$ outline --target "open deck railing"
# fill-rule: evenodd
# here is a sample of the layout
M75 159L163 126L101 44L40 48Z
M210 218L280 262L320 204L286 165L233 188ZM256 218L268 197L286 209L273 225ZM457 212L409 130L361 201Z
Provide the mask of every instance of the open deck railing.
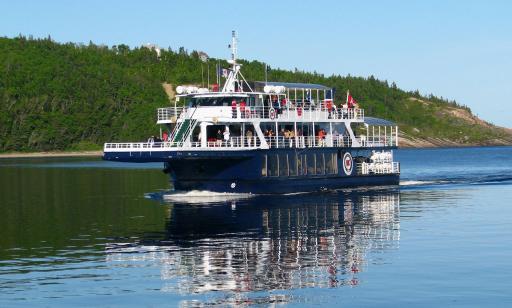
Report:
M296 148L319 147L347 147L351 146L351 142L350 137L346 136L340 136L336 138L331 137L321 138L313 136L299 136L288 138L281 136L272 136L270 137L265 137L266 142L270 148Z
M195 113L197 118L203 117L207 118L210 117L238 119L262 119L279 120L302 121L309 121L348 120L364 120L364 109L340 108L334 108L328 109L321 106L316 107L312 106L303 107L295 106L289 106L281 108L264 106L248 106L244 107L238 106L234 109L230 106L216 107L199 107ZM157 118L159 122L164 121L174 121L179 118L181 114L185 114L188 108L184 107L168 107L164 108L158 108L157 113Z
M363 175L374 174L396 174L400 173L400 166L399 162L372 163L374 162L370 163L361 163L357 165L358 169Z
M185 107L167 107L165 108L158 108L157 111L157 121L170 121L178 119L179 117L186 109Z
M356 137L362 147L388 147L397 146L397 139L395 136L391 135L382 135L380 136L360 136Z
M232 137L228 140L223 140L209 139L203 148L201 141L193 141L189 142L185 141L173 142L169 141L161 142L121 143L107 143L103 146L105 151L149 151L168 150L174 148L190 150L204 150L208 149L217 150L231 150L254 149L261 148L261 143L257 136L249 138L241 136ZM298 136L287 138L283 136L270 136L264 138L269 148L300 148L323 147L333 147L340 148L353 147L354 145L349 136L343 136L326 136L324 139L316 136ZM389 138L389 142L382 138L378 140L373 138L369 141L364 137L356 137L360 142L359 147L388 147L396 145L394 138ZM360 140L367 140L363 142Z

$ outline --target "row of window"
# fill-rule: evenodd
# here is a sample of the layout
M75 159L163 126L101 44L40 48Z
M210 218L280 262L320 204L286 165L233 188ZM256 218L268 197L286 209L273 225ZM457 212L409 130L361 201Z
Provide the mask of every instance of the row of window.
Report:
M337 153L313 153L301 154L291 153L289 154L272 154L264 155L262 162L262 176L291 176L316 175L337 174Z

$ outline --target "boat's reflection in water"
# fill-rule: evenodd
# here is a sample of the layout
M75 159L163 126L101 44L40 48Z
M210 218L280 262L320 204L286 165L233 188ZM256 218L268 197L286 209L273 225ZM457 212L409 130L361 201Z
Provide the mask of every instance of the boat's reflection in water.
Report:
M373 255L381 259L381 252L399 248L399 191L360 191L284 196L258 196L248 199L211 204L195 205L176 203L164 203L170 208L166 229L161 233L145 235L135 244L116 243L108 246L108 258L113 264L137 262L149 262L161 269L161 279L165 281L163 290L182 294L201 293L215 290L239 292L312 287L325 287L354 286L359 284L358 275L367 269L368 264L373 262Z

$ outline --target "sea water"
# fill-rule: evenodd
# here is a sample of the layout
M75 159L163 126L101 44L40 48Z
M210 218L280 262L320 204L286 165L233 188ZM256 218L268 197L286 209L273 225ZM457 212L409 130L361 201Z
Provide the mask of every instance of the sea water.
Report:
M372 306L512 306L512 147L486 148L399 150L394 154L401 163L401 186L395 187L352 189L318 193L269 196L216 196L203 192L170 192L167 176L160 171L161 164L132 165L108 162L87 158L26 159L0 159L0 306L177 306L227 305Z

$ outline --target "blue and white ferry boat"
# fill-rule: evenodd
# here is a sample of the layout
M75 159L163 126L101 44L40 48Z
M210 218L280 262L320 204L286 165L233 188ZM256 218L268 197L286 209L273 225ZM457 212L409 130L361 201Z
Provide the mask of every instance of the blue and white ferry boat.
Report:
M191 86L178 86L176 98L173 106L161 108L157 110L157 124L161 125L160 137L157 141L125 143L105 143L104 148L104 160L141 163L150 162L162 162L176 190L185 191L195 190L234 193L289 193L328 190L359 186L398 185L400 172L399 163L393 160L393 151L398 145L398 127L392 122L371 117L365 117L363 109L350 108L346 105L336 107L333 100L333 89L317 84L278 82L247 82L241 72L241 66L237 61L236 38L233 33L231 58L228 62L232 65L222 89L213 90Z

